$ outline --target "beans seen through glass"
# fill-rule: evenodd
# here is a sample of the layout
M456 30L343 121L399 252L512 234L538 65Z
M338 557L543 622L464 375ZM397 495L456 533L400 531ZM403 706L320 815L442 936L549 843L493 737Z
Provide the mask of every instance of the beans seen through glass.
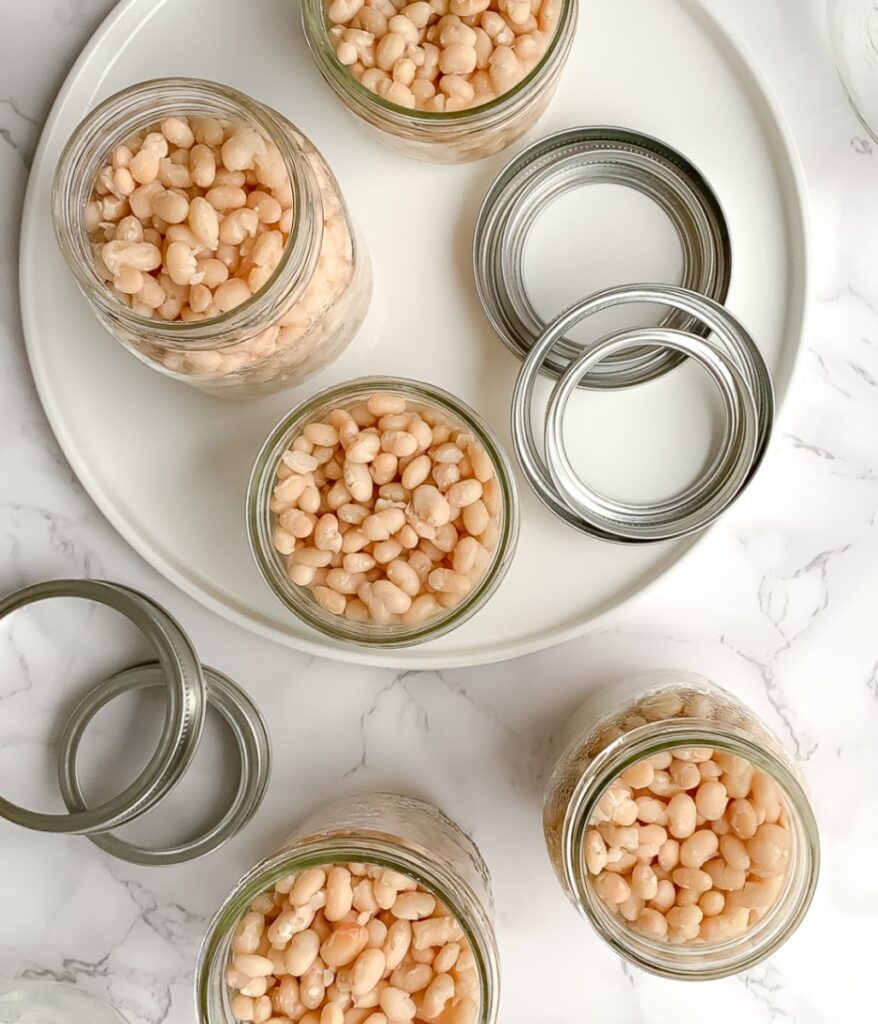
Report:
M226 972L231 1012L239 1021L266 1024L294 1021L303 1024L422 1024L476 1024L479 1012L479 986L474 957L461 925L432 893L404 874L374 864L325 864L287 875L255 899L237 927Z
M623 772L602 796L585 837L583 856L596 891L610 909L644 935L676 945L719 942L739 936L757 923L773 905L784 883L791 848L786 809L777 784L743 757L706 748L671 749L641 761Z
M329 0L326 10L330 26L329 33L338 60L364 86L396 105L432 112L452 112L482 105L509 91L533 69L546 52L560 20L560 0L418 0L405 6L388 0Z

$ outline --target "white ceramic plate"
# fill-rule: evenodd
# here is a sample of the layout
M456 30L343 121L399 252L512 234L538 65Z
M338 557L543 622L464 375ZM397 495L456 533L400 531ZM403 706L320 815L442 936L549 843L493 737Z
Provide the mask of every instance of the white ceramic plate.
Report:
M471 665L521 655L566 640L659 577L692 546L692 540L633 548L589 540L553 519L522 484L523 529L516 559L498 594L478 616L450 636L411 650L387 653L337 648L293 619L265 587L250 557L244 527L244 494L251 463L264 437L283 412L318 387L367 372L389 372L433 381L469 401L508 440L508 401L518 363L493 335L475 298L469 250L476 211L489 183L514 151L464 167L420 164L389 152L351 118L319 78L304 44L295 0L129 0L120 4L88 45L57 98L34 162L23 223L21 259L22 310L31 365L47 415L70 463L101 511L142 556L181 588L221 615L284 644L344 660L417 668ZM96 323L57 251L50 218L50 187L60 148L93 103L136 80L180 74L223 80L281 110L313 139L333 167L367 241L375 267L376 295L368 320L346 355L303 389L245 404L212 399L158 375L126 353ZM806 223L801 170L783 118L751 62L695 0L584 0L576 42L553 106L535 134L580 124L617 124L649 132L681 150L708 176L726 209L733 245L733 273L728 305L750 328L766 356L782 399L792 372L806 305ZM695 472L709 451L713 425L713 399L698 370L686 365L657 383L623 393L577 395L570 426L578 461L593 482L628 498L659 496L677 488ZM648 279L675 281L680 257L667 223L638 197L595 186L558 202L538 224L526 259L536 306L546 315L601 285Z

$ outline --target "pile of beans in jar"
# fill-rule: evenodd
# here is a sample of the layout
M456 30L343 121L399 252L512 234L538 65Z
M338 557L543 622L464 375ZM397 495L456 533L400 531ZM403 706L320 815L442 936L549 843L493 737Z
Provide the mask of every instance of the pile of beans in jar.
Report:
M767 913L782 889L790 858L791 836L779 787L769 776L738 755L704 748L688 748L662 752L627 768L602 796L585 838L584 858L596 892L609 908L645 936L677 945L720 942L743 934Z
M276 144L243 122L181 115L164 119L151 130L114 147L98 173L85 219L97 274L111 286L115 296L141 316L169 321L205 321L236 308L262 289L277 268L288 241L293 219L291 184L285 162ZM320 155L301 137L297 137L316 175L323 204L323 235L317 269L300 300L253 336L219 350L205 349L165 353L160 357L172 371L232 373L296 345L345 288L352 274L352 243L338 192Z
M338 60L367 88L399 106L435 112L457 111L484 104L508 91L524 78L545 54L559 21L560 0L418 0L407 4L392 0L328 0L327 15L332 25L329 32Z
M444 411L391 394L374 394L347 409L335 408L321 421L307 424L281 459L271 502L274 547L284 557L292 583L309 588L322 609L357 622L417 625L456 607L483 577L497 543L502 500L492 461L472 434L452 422Z
M481 993L473 954L459 923L435 896L403 874L374 865L348 864L310 868L279 880L273 889L258 896L238 925L226 974L232 1014L240 1021L258 1024L401 1024L411 1021L445 1024L476 1024Z

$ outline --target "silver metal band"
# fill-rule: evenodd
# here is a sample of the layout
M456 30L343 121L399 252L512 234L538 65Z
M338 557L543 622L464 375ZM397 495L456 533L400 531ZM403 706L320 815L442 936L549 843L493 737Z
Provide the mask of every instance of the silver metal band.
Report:
M260 804L268 781L270 746L267 728L259 711L246 694L228 677L209 667L204 667L207 701L222 717L234 737L240 761L239 781L230 805L218 820L201 834L189 840L164 848L145 847L108 834L90 835L91 842L119 859L145 866L176 864L196 859L216 850L236 834L250 820ZM87 695L74 711L62 735L59 751L59 782L64 800L71 812L81 812L87 807L78 777L77 760L82 737L92 719L106 704L125 693L164 686L164 673L161 665L153 663L131 668L102 683Z
M204 682L200 663L187 637L175 620L142 594L121 585L100 581L66 579L42 582L22 589L0 600L0 619L30 604L58 597L67 597L96 602L118 611L142 631L158 657L168 695L166 714L159 746L139 777L121 793L101 805L67 814L52 814L31 811L0 797L0 816L23 827L46 832L89 835L119 827L155 806L173 787L190 764L201 734L206 707Z
M683 259L682 286L723 303L727 296L731 272L731 242L725 218L716 195L703 175L681 154L663 142L641 133L614 127L572 128L539 140L514 158L495 180L481 206L476 225L473 254L476 285L485 312L502 341L520 358L525 357L546 329L529 296L523 269L524 252L533 225L550 204L571 190L597 183L610 183L632 188L654 201L666 213L679 238ZM661 376L684 360L683 352L652 346L633 346L615 351L593 367L578 386L593 389L614 389L637 385ZM557 378L580 353L580 344L561 336L542 364L542 373ZM657 326L704 337L706 329L699 319L672 308Z
M688 535L712 523L744 489L761 461L770 436L774 412L773 388L765 361L746 329L722 306L708 298L685 289L661 285L641 285L607 289L578 302L556 318L527 354L516 382L512 402L512 437L519 462L537 496L552 512L579 531L604 539L627 543L653 542ZM674 497L656 503L636 504L612 500L594 490L577 475L567 453L563 435L563 419L568 401L581 381L605 357L646 345L694 358L707 370L720 392L726 422L717 454L697 481ZM622 332L579 347L579 356L568 364L549 399L545 414L545 435L541 450L533 429L534 386L549 354L570 329L589 315L623 303L657 303L698 319L707 331L707 337L665 328L644 328Z
M63 729L59 752L59 783L69 814L48 814L30 811L0 797L0 816L28 828L48 832L86 835L100 848L121 859L143 865L169 864L192 860L220 847L249 821L260 804L269 778L270 746L266 725L256 706L236 684L214 669L203 669L191 643L175 619L151 599L123 585L101 581L57 580L32 585L0 600L0 618L36 602L60 596L96 602L120 612L145 634L159 660L125 670L98 684L76 707ZM202 733L208 702L222 717L234 737L240 763L240 779L227 811L201 835L166 848L148 848L106 834L145 815L173 790L193 761ZM123 792L96 807L88 807L78 779L77 759L84 733L96 713L114 698L128 691L163 687L168 695L160 742L144 771Z

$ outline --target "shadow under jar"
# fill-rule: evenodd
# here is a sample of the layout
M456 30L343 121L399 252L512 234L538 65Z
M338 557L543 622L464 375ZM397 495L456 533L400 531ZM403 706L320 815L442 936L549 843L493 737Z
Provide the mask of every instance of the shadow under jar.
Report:
M816 886L819 867L819 841L815 817L790 756L757 716L730 694L695 673L660 671L645 673L594 694L572 718L559 745L562 751L547 785L544 806L544 831L551 863L569 899L614 951L639 967L665 977L686 980L712 980L750 968L776 951L793 933L808 911ZM608 836L616 827L608 804L616 805L619 795L637 804L636 820L618 818L639 828L642 800L651 812L646 817L669 827L669 837L675 834L659 801L653 799L662 788L638 789L639 781L629 786L619 777L641 768L650 758L661 764L676 751L698 769L700 757L734 763L773 782L788 851L782 879L774 875L769 899L750 900L767 878L749 873L759 868L755 861L733 881L721 880L725 890L712 897L720 906L700 911L699 890L692 899L681 899L674 867L662 871L664 852L640 862L659 867L658 878L674 879L670 911L683 906L697 906L702 925L710 913L731 913L730 907L758 901L758 912L745 912L743 926L718 941L704 941L696 926L691 938L677 944L636 924L636 916L608 903L597 890L600 872L615 870L601 856L597 865L591 862L587 839L599 821L609 824ZM719 844L731 831L723 821L704 820L699 810L696 829L710 832L716 824ZM743 835L752 835L764 813L747 799L730 802L758 815ZM748 787L714 772L712 777L728 785L730 798ZM643 901L650 923L662 894ZM679 867L683 842L668 852ZM669 793L685 792L685 784L670 780ZM735 848L746 861L748 844L735 842ZM634 893L632 866L624 869ZM714 840L710 856L722 860L724 851L717 854Z
M259 570L279 600L304 622L335 640L351 644L391 648L407 647L439 637L467 621L489 600L505 576L514 554L519 528L518 497L510 461L488 426L466 404L432 385L395 377L367 377L348 382L316 395L283 418L266 441L252 470L247 501L248 535ZM313 445L307 437L328 428L338 436L330 446ZM374 533L366 519L364 508L387 519L385 532ZM403 411L372 416L368 405L376 399ZM382 587L389 593L388 615L371 601ZM372 447L375 456L356 465L355 447ZM350 553L368 555L361 569L348 560ZM422 503L426 500L445 510L434 518ZM351 477L352 471L365 480L365 492ZM335 571L356 577L336 582ZM363 584L374 586L375 595L364 593Z
M578 18L578 0L533 0L537 12L530 17L538 25L542 6L551 7L553 15L558 14L545 49L533 62L527 61L528 70L514 85L480 103L478 92L473 101L462 109L444 110L415 109L396 103L361 83L349 67L341 63L330 35L333 26L327 14L327 0L302 0L302 16L306 40L323 78L352 113L377 130L379 139L391 148L413 158L442 163L460 163L481 159L505 149L533 127L548 107L571 49ZM448 5L437 0L433 10L448 13ZM515 53L511 27L507 27L511 45L502 49ZM476 24L480 15L467 17L467 23ZM488 4L476 3L473 9L480 9ZM500 20L500 13L492 12Z
M61 251L80 288L101 323L135 355L161 373L215 395L234 398L269 393L300 384L336 358L346 348L365 318L371 296L371 272L367 252L359 240L336 180L320 153L283 115L227 86L202 80L175 78L143 82L121 91L100 104L76 129L62 154L53 189L53 218ZM244 301L224 311L195 312L188 305L195 282L174 287L167 280L168 225L151 214L142 221L145 230L161 228L162 265L149 275L156 282L164 274L171 306L148 309L135 297L118 292L97 254L102 243L94 234L103 230L105 243L130 211L129 196L110 193L111 211L93 200L99 173L126 142L155 132L166 118L216 119L229 131L241 126L254 133L284 167L286 177L277 189L261 185L257 170L244 173L250 193L261 190L280 203L290 228L281 255L269 277ZM207 247L189 243L192 257L203 260L213 256ZM177 191L191 203L200 191L191 184ZM231 281L240 268L233 262L227 268ZM215 155L222 152L222 140L210 147ZM169 161L176 159L176 147L170 145Z
M393 993L394 1000L406 1004L408 1019L422 1020L421 1011L443 1007L438 1016L429 1016L446 1024L494 1024L499 1003L499 970L489 873L476 847L457 825L430 803L391 792L338 799L304 821L280 850L253 868L235 887L209 925L196 968L196 1008L200 1024L236 1024L233 982L247 982L236 975L235 955L277 958L280 973L270 972L266 990L272 1005L269 1015L298 1021L361 1020L381 1010L374 997L388 986L401 986L408 999ZM340 924L343 931L369 930L368 946L359 941L347 955L332 957L324 943ZM428 908L402 907L395 899L410 903L414 890L428 894ZM356 961L365 948L383 951L387 957L369 953L358 966ZM311 965L312 975L301 972Z

